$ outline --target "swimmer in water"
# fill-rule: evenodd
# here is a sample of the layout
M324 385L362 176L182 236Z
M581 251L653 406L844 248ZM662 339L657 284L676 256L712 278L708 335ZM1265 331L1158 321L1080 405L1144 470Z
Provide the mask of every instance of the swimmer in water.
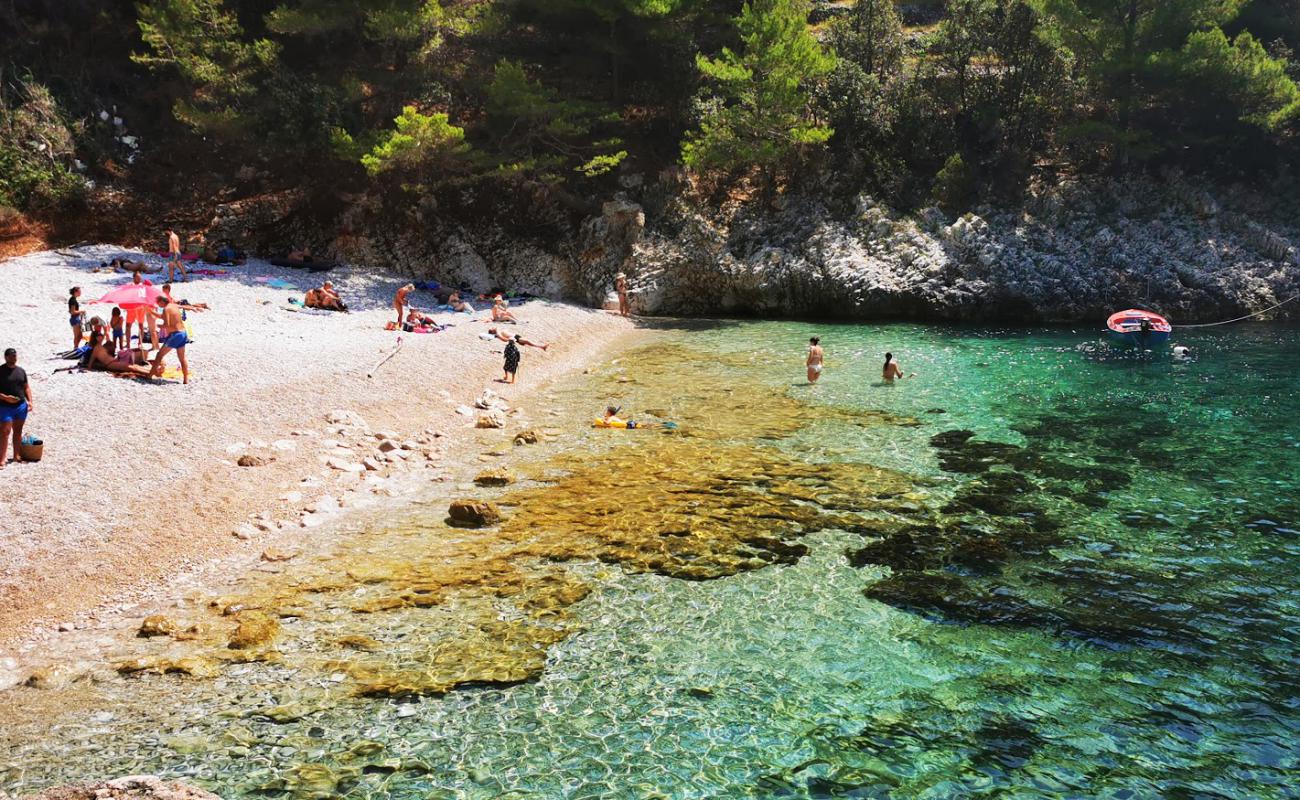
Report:
M1172 349L1172 354L1175 359L1182 360L1190 360L1192 357L1192 353L1189 347L1182 345L1174 345Z
M610 406L606 408L603 420L606 427L624 428L631 429L645 429L658 427L657 423L649 422L642 422L621 419L617 415L621 407Z
M824 352L819 343L820 339L814 336L810 338L808 351L806 360L807 376L810 385L816 384L823 370Z
M891 384L897 379L903 379L905 375L891 353L886 353L885 358L882 375L883 379L886 383ZM907 377L915 377L916 373L906 376Z

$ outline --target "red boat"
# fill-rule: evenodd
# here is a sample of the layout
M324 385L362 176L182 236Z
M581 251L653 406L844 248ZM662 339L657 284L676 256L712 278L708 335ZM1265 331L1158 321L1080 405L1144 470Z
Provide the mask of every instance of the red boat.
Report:
M1153 312L1135 309L1129 309L1114 313L1107 320L1108 332L1113 340L1130 346L1149 347L1166 343L1173 328L1164 317Z

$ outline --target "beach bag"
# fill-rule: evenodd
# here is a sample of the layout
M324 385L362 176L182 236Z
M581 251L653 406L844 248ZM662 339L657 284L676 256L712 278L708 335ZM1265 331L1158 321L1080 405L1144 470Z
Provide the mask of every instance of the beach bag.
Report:
M22 460L32 462L39 462L43 455L43 441L30 435L26 435L22 439L19 446L19 455Z

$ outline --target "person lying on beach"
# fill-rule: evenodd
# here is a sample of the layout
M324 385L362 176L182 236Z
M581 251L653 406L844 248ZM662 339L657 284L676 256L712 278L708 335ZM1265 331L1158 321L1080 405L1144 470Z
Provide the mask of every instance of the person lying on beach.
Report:
M106 344L100 335L92 334L91 340L92 350L87 365L88 369L95 370L129 374L139 377L149 377L150 369L145 366L138 366L132 363L130 351L124 351L126 356L124 361L118 352L112 348L111 343Z
M291 249L286 256L286 260L296 263L310 262L312 258L310 247L304 246L305 247Z
M491 321L496 322L502 322L517 323L518 321L508 309L508 305L506 300L501 295L497 295L494 300L492 311Z
M413 284L409 283L398 289L394 297L393 306L397 313L396 323L398 327L402 326L404 319L404 314L405 308L408 304L408 295L416 289Z
M475 309L467 302L462 300L458 292L452 292L448 298L447 304L454 312L464 312L473 313Z
M544 350L548 349L550 343L536 343L526 339L519 335L512 336L498 330L494 327L488 329L487 333L481 335L481 337L490 340L494 338L503 342L516 341L518 344Z

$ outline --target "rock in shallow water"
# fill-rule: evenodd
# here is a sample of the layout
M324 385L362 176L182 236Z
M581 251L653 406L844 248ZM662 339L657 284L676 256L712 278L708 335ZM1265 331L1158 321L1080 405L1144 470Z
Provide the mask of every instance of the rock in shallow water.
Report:
M449 510L450 524L460 527L483 527L498 524L501 520L501 515L499 509L494 503L465 500L457 500L450 505Z

